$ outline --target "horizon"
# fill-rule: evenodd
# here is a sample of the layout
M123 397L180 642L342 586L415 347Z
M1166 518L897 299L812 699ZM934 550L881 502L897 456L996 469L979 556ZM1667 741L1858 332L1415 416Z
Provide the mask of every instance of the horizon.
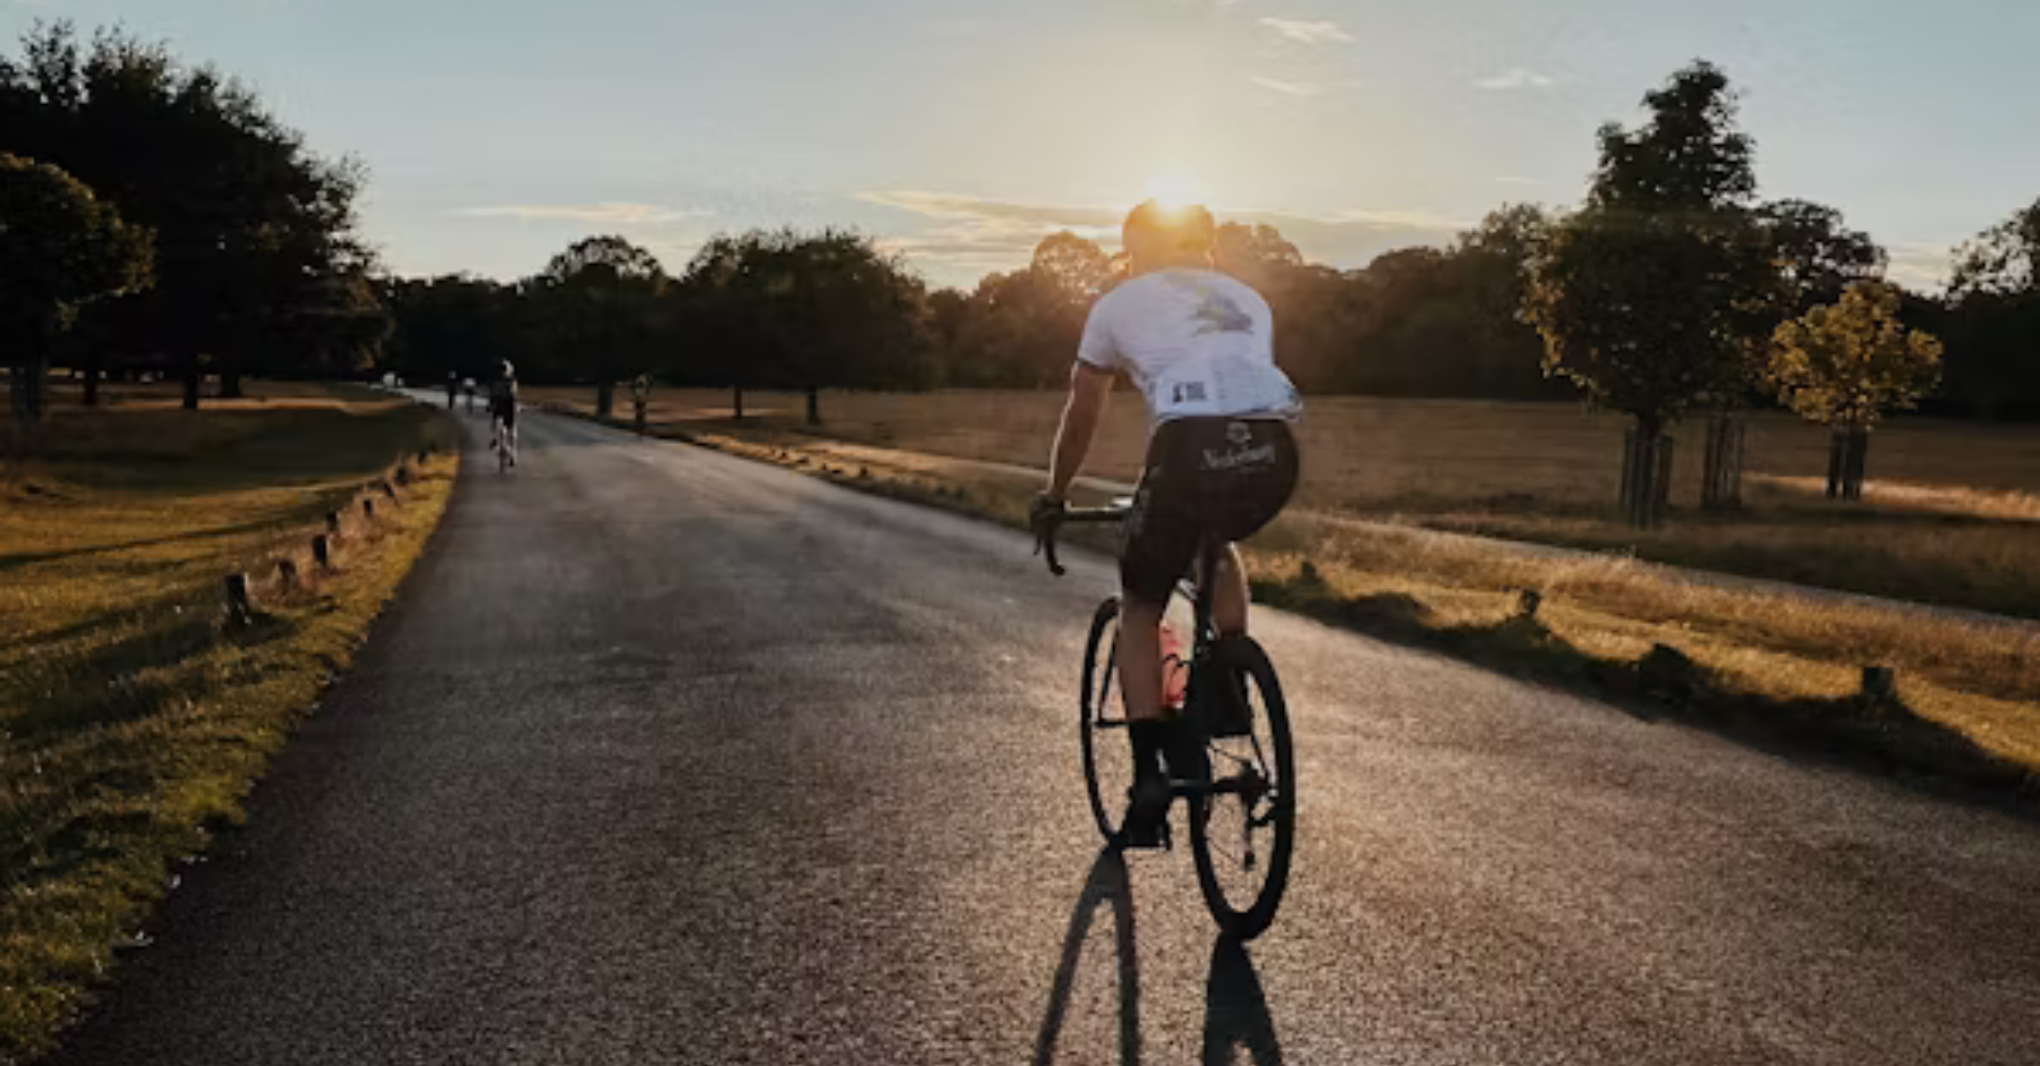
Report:
M1742 95L1741 127L1755 138L1761 199L1804 198L1835 207L1889 251L1891 278L1918 289L1938 286L1953 248L2033 198L2040 148L2015 138L2021 101L2040 93L2040 72L2017 62L2019 44L2040 30L2040 11L1992 11L1987 19L1823 0L1786 14L1731 0L1702 12L1595 12L1582 0L1524 13L1494 0L1448 0L1416 12L1363 3L1273 3L1266 0L1056 0L1022 9L894 0L845 11L811 0L719 8L592 0L567 14L522 1L489 11L486 24L447 3L202 0L167 9L130 0L0 1L9 52L32 22L60 15L87 32L114 24L244 80L321 155L360 157L370 171L361 228L393 274L525 278L577 237L615 232L647 248L674 274L710 235L759 227L852 227L902 256L932 284L968 288L987 272L1023 267L1039 238L1062 229L1115 246L1118 216L1148 194L1207 202L1221 218L1273 224L1311 260L1353 269L1394 248L1442 244L1504 202L1571 207L1584 195L1602 122L1637 123L1642 95L1694 57L1722 65Z

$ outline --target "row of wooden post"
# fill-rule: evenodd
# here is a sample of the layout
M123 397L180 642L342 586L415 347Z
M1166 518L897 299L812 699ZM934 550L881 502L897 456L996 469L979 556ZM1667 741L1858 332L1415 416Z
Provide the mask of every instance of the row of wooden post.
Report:
M226 574L223 585L227 621L231 625L244 625L253 620L251 584L245 572ZM321 572L329 571L333 564L333 549L341 534L342 516L340 512L330 511L325 514L325 531L311 536L310 550L314 566ZM390 478L381 480L373 487L390 500L397 499L397 485L409 485L412 479L410 463L401 463ZM297 587L300 575L295 558L284 556L276 562L277 581L286 589ZM363 520L372 523L376 516L376 501L371 495L360 499ZM429 447L416 453L417 462L423 464L435 454L436 448Z

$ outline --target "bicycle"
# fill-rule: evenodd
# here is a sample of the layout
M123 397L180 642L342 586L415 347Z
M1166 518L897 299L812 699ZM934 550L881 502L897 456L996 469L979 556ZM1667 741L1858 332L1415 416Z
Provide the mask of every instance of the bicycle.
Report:
M491 449L496 452L499 465L499 473L505 472L516 464L515 448L516 431L513 422L504 418L500 412L491 412Z
M1246 634L1219 637L1213 624L1211 583L1196 576L1213 574L1224 544L1208 539L1200 547L1196 569L1179 582L1174 595L1189 601L1195 623L1188 677L1179 719L1191 733L1182 746L1202 753L1197 766L1169 768L1172 798L1185 800L1193 855L1202 895L1221 931L1245 941L1269 928L1286 888L1294 845L1296 794L1294 754L1286 707L1274 668L1263 649ZM1123 813L1115 820L1111 801L1126 796L1133 775L1123 707L1114 705L1120 597L1106 596L1094 614L1084 653L1078 731L1089 802L1099 830L1109 844L1122 843ZM1057 577L1065 573L1056 556L1056 535L1062 524L1123 522L1130 508L1117 506L1066 510L1048 516L1037 530L1037 549ZM1222 717L1235 697L1245 704L1229 723ZM1244 889L1229 882L1234 875L1247 875ZM1237 849L1226 847L1236 828Z

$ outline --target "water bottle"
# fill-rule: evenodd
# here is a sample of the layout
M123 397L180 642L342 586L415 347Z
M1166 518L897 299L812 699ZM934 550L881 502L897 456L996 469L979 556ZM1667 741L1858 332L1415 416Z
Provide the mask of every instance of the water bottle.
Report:
M1166 620L1160 627L1160 645L1163 687L1162 698L1163 707L1170 712L1180 712L1185 704L1190 665L1187 659L1187 647Z

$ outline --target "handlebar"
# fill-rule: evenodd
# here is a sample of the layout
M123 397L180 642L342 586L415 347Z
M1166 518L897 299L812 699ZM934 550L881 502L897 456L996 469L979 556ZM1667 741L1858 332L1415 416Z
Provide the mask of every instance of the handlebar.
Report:
M1061 526L1068 523L1110 523L1123 521L1131 509L1125 505L1094 508L1069 508L1043 515L1036 526L1036 554L1045 555L1048 568L1057 577L1065 575L1065 568L1059 563L1056 552L1056 535Z

